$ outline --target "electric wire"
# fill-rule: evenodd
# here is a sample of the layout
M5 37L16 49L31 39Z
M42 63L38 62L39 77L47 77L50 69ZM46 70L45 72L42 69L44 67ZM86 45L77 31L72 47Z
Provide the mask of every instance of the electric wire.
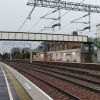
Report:
M17 31L18 33L20 31L26 22L27 21L27 17L25 20L21 25Z
M26 22L31 16L31 15L35 8L35 6L34 6L28 16L20 26L17 32L18 32L22 29Z
M26 19L22 24L18 30L19 32L24 25L29 17L32 14L32 11L30 12L31 14L29 14L29 15ZM66 13L62 15L62 17L65 16L67 13L69 13L71 10L66 12ZM95 24L91 26L95 26ZM85 0L82 1L83 3ZM55 23L56 21L54 21ZM67 24L68 26L69 24ZM32 9L33 10L33 9ZM37 22L38 23L38 22ZM53 23L53 22L52 22ZM96 25L97 25L97 24Z
M30 31L34 28L32 27L36 27L42 20L42 18L40 18L36 23L32 25L32 26L28 31L28 32L32 32ZM50 9L47 14L46 13L43 17L48 15L51 11L51 9ZM52 12L53 12L53 11L52 10Z
M40 23L41 19L39 19L36 23L32 25L32 26L28 31L28 32L32 32L30 31L34 28Z
M49 15L58 11L58 10L59 9L55 10L46 14L40 18L43 18Z
M72 11L70 10L68 11L61 16L62 17L63 17L68 13ZM86 0L84 0L80 2L80 4L84 2Z
M31 19L31 15L34 10L35 7L33 7L33 8L26 19L25 20L21 25L18 30L18 32L21 30L25 23L26 23L27 19ZM40 21L40 19L31 27L30 31L33 27L34 26L36 26ZM4 51L3 49L4 52L7 48L10 48L8 47L4 48L3 46ZM49 12L52 10L48 11ZM4 43L5 43L5 42L4 41Z
M60 18L64 17L64 16L70 12L72 11L70 10L68 11L62 15L61 16ZM54 21L50 23L47 27L49 27L57 21L58 20L54 20ZM84 2L85 1L87 0L82 0L80 3L80 4ZM40 32L41 32L41 31L40 30Z
M72 11L70 10L68 11L64 14L60 17L63 17L70 12ZM63 29L66 28L64 27L73 23L69 23L70 24L63 25L65 26L61 28ZM80 3L80 4L86 1L87 0L82 0Z
M65 26L69 26L71 23L64 25L62 29L66 28L65 27ZM82 3L86 0L84 0L80 3ZM91 27L96 25L94 24L95 25L91 25ZM70 12L70 11L69 10L69 12Z

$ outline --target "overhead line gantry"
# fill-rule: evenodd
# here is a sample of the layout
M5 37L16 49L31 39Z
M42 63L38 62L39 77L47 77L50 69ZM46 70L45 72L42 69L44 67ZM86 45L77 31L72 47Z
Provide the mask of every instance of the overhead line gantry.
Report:
M59 9L69 10L78 11L86 12L95 13L100 13L100 6L96 5L86 4L80 3L70 2L58 0L28 0L30 1L26 4L29 6L33 6L37 7L35 6L40 7L52 8Z
M29 0L27 4L29 6L37 7L35 6L39 7L52 8L53 8L59 11L59 20L58 18L59 22L59 23L53 25L56 26L54 25L59 26L59 29L61 29L61 19L60 10L62 9L72 11L70 10L75 11L88 12L89 18L89 23L88 21L89 26L89 32L91 28L90 27L91 27L90 23L91 25L90 14L93 13L100 13L100 6L96 5L87 4L79 3L65 1L59 0ZM32 12L31 13L32 15Z

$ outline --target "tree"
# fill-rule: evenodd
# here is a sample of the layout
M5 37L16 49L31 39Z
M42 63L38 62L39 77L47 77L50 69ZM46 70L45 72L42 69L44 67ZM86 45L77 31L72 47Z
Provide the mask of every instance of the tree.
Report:
M12 58L17 59L29 59L30 57L30 49L28 48L22 48L24 49L18 48L13 48L11 51Z
M23 59L29 59L30 57L30 49L28 48L24 48L23 47L22 52Z
M5 52L7 53L3 53L2 58L3 59L9 59L9 53Z
M19 59L21 58L21 49L19 48L14 48L11 50L11 54L12 58L16 59L14 58Z

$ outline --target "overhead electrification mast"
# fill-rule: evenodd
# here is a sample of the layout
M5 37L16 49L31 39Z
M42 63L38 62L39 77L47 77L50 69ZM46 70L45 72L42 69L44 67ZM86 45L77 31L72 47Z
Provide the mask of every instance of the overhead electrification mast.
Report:
M91 24L90 19L90 14L93 13L100 13L100 6L96 5L86 4L80 3L70 2L59 0L29 0L27 4L29 6L33 6L34 8L37 7L42 7L51 8L55 9L59 11L59 16L58 20L59 18L59 23L55 24L53 24L55 25L51 27L55 28L53 27L58 26L59 26L59 29L61 29L61 20L60 11L61 9L66 10L79 11L84 12L88 12L89 16L89 28L90 26L90 22ZM32 12L31 10L30 17L32 13ZM90 31L90 28L89 29Z

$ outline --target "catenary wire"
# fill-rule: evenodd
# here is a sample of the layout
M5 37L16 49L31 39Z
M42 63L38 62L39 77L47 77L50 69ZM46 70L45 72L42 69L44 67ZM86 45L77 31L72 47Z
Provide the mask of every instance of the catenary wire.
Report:
M41 17L36 23L32 25L32 26L28 31L28 32L32 32L30 31L39 24L42 20ZM50 9L47 14L44 15L43 17L44 17L51 13L51 9ZM52 12L53 12L53 11L52 10Z
M68 11L61 16L61 19L63 17L70 12L72 11L70 10ZM56 20L52 22L48 25L48 27L55 23L57 20ZM80 4L84 2L85 1L87 0L82 0L80 3ZM41 32L41 31L40 30L40 32Z
M18 32L22 29L26 22L28 20L35 8L35 6L34 6L28 16L20 26L17 32Z

